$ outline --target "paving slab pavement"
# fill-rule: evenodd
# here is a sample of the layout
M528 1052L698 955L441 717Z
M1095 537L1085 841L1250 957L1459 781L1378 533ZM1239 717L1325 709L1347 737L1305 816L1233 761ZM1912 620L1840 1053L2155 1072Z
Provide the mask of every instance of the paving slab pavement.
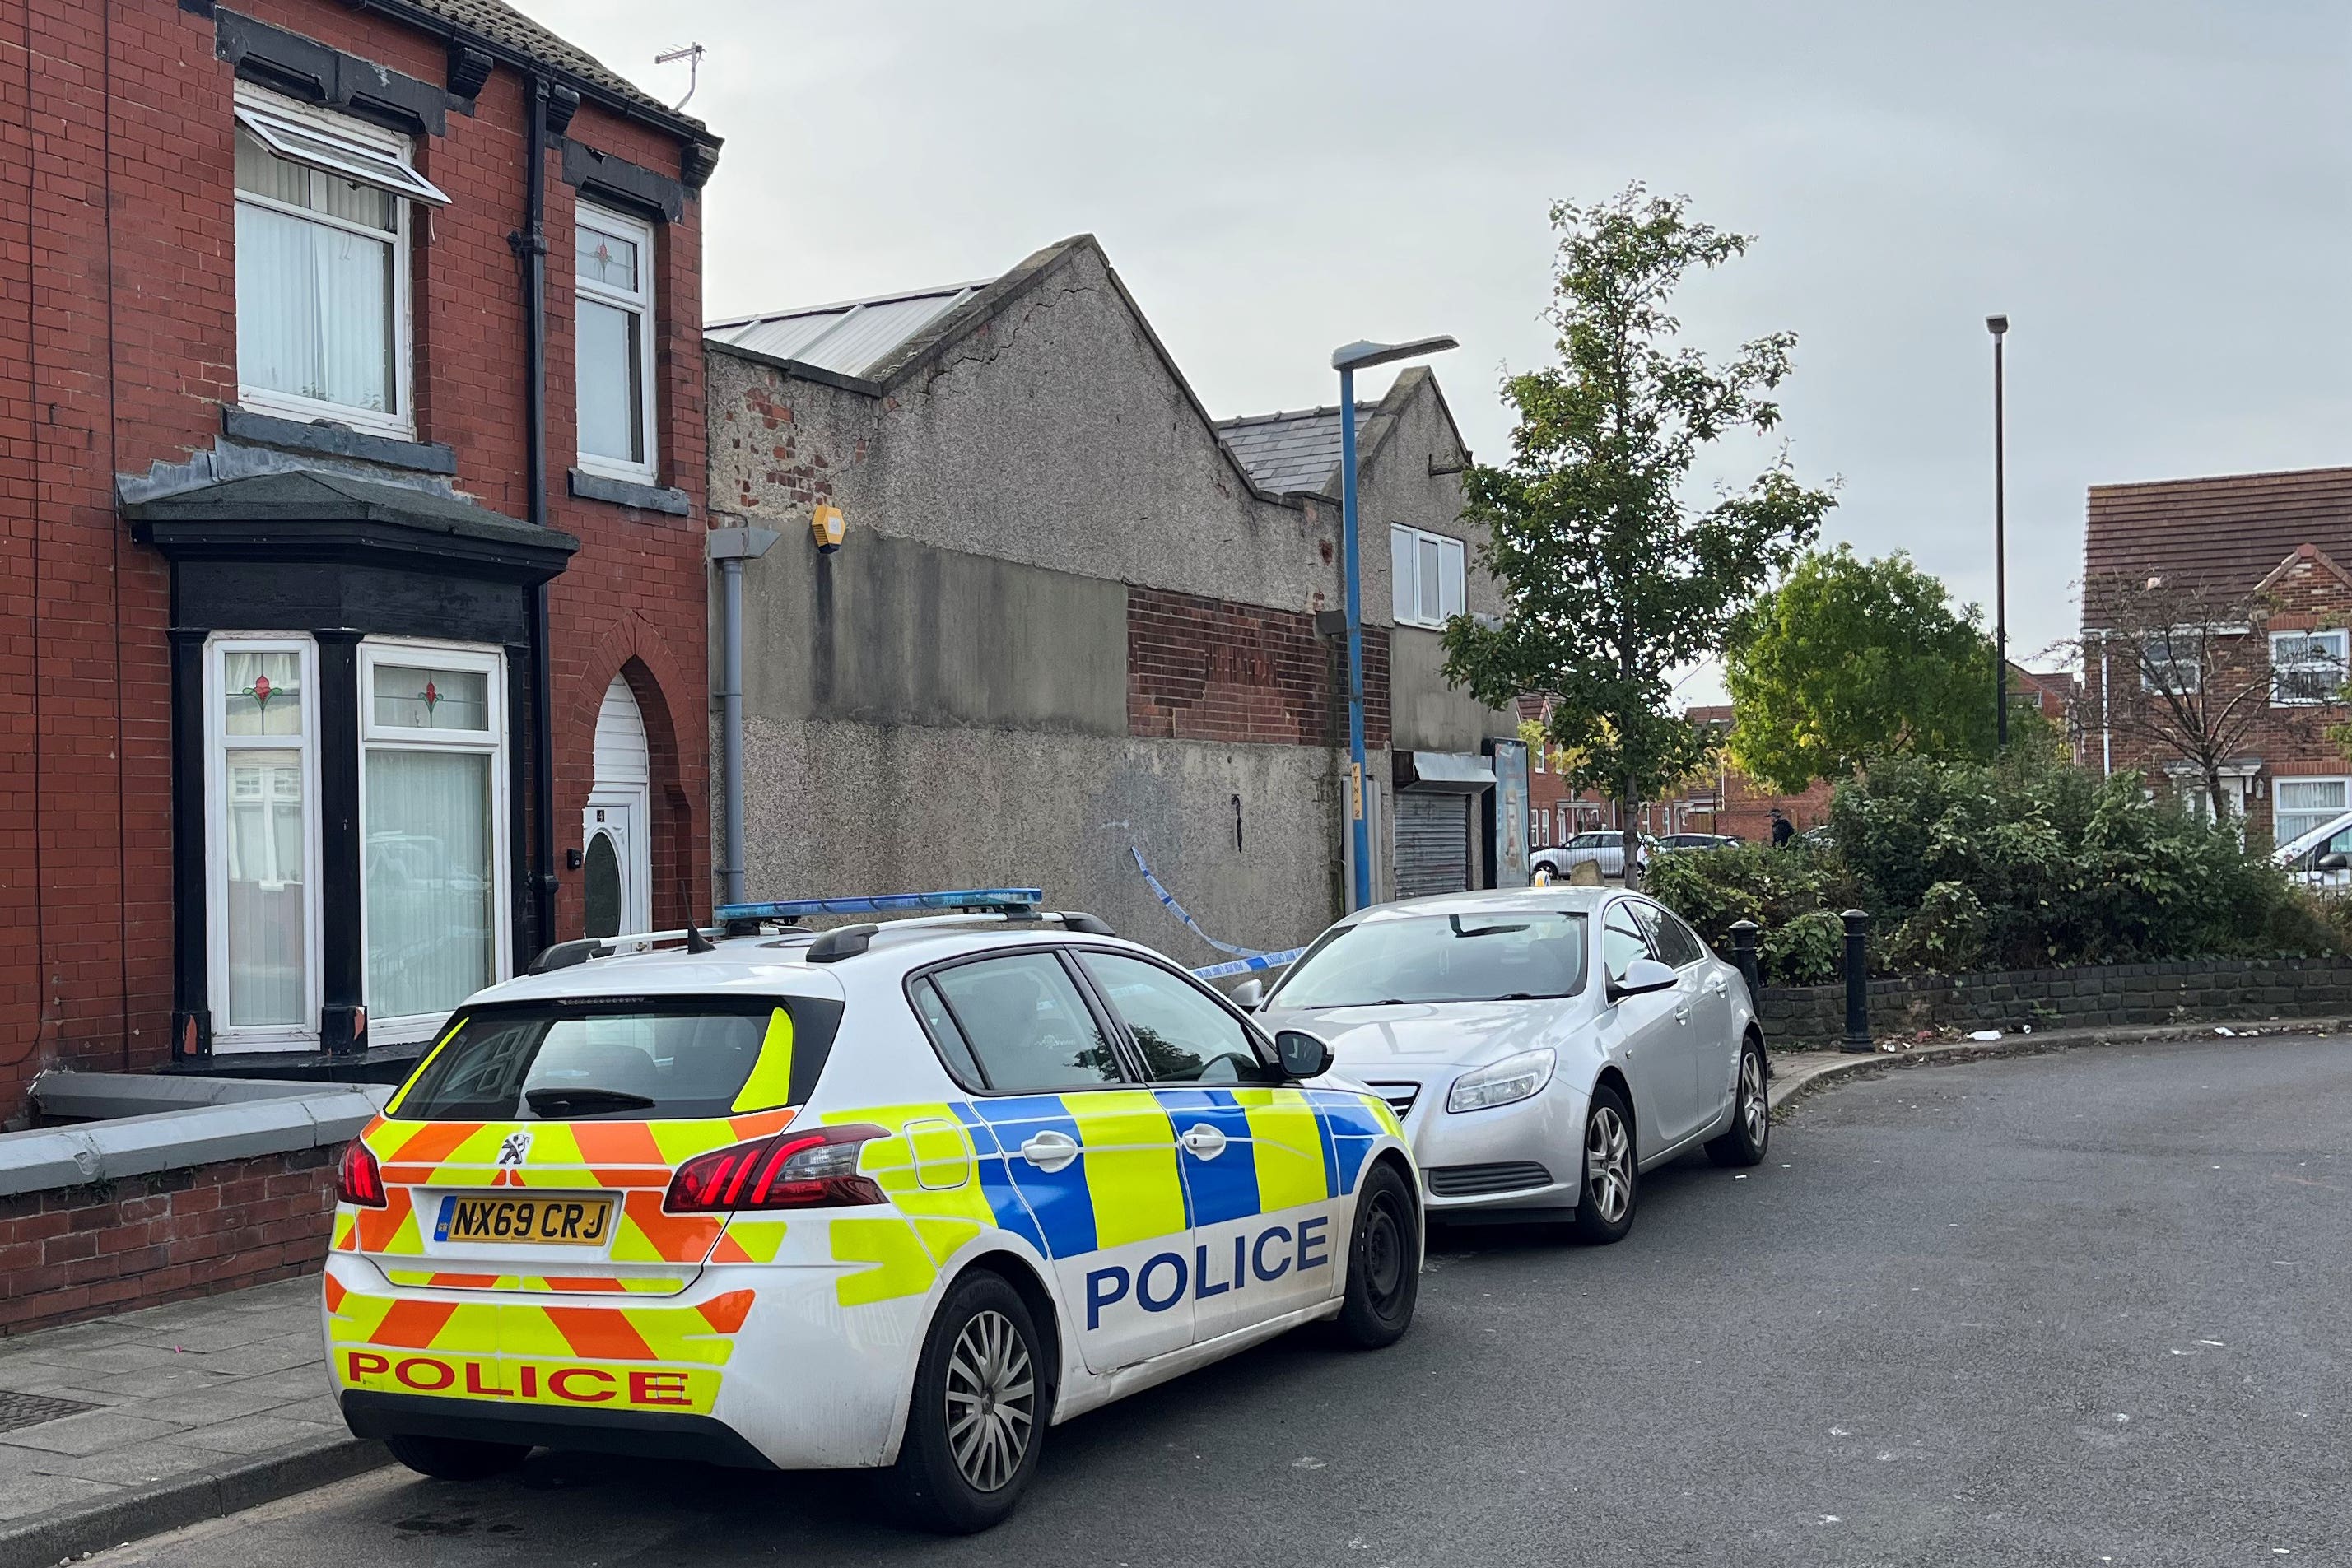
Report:
M328 1390L319 1325L319 1281L313 1275L0 1340L0 1568L43 1568L82 1552L277 1498L388 1462L381 1445L352 1438Z

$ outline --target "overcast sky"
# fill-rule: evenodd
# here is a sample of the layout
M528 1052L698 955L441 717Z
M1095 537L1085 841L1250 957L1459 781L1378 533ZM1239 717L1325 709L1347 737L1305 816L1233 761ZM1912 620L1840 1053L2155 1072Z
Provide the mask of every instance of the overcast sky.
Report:
M1989 612L1992 594L1990 311L2009 313L2011 648L2027 657L2072 628L2088 484L2352 462L2351 12L2323 0L1979 0L1968 5L1682 0L1367 3L846 0L520 0L530 13L674 102L687 69L650 64L656 51L697 41L709 47L691 108L728 141L705 199L707 309L711 317L993 276L1055 238L1094 232L1210 409L1220 416L1333 402L1328 351L1342 341L1453 332L1464 345L1435 365L1468 442L1485 460L1507 455L1498 376L1549 359L1549 202L1601 199L1633 179L1693 197L1698 216L1759 236L1748 257L1686 292L1685 335L1712 350L1776 328L1801 336L1784 431L1801 476L1843 483L1827 533L1874 555L1901 547Z

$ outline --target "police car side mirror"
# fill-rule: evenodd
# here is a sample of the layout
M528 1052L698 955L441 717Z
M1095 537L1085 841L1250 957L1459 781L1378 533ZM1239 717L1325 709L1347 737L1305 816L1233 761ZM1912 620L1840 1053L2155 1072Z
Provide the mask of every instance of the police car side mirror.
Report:
M1303 1030L1284 1029L1276 1035L1276 1044L1279 1063L1286 1077L1296 1080L1306 1080L1319 1076L1329 1071L1334 1060L1332 1049L1326 1041Z
M1235 1007L1245 1011L1255 1010L1264 998L1264 982L1252 977L1236 986L1229 995L1229 998Z

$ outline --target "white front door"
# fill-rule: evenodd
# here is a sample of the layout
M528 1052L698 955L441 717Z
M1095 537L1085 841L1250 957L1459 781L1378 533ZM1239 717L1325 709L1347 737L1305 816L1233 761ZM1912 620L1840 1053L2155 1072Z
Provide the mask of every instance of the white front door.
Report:
M650 928L650 878L644 836L645 804L641 794L603 789L593 793L584 815L583 874L585 907L584 935L593 937L646 931Z

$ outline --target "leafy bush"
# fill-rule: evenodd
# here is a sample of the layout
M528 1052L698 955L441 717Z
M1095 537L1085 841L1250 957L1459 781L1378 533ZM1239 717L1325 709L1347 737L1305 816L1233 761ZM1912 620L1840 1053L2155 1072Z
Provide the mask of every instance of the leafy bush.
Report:
M1785 924L1767 927L1760 941L1762 975L1768 983L1789 985L1822 984L1836 978L1841 969L1844 938L1843 916L1823 908L1799 915Z
M2136 773L2098 780L2033 747L1985 765L1891 757L1836 790L1827 843L1776 851L1761 846L1658 857L1649 888L1726 951L1732 920L1752 918L1765 928L1764 951L1786 956L1771 971L1777 981L1823 971L1819 955L1841 909L1857 904L1874 915L1874 967L1892 972L2038 967L2190 957L2326 954L2352 947L2352 914L2308 898L2231 823L2211 823L2148 796ZM1819 915L1801 937L1790 928Z

